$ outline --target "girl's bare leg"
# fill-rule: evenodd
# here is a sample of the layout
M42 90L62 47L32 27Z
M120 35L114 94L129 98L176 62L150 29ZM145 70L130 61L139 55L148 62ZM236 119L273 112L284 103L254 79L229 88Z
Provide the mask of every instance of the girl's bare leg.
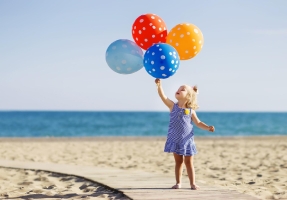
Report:
M176 185L175 185L171 188L176 189L177 189L181 187L181 181L183 166L183 155L179 155L175 153L173 153L175 162L175 173L176 181Z
M196 189L200 189L195 183L195 173L193 163L193 156L185 156L184 159L184 163L185 161L186 168L190 182L191 189L198 190Z

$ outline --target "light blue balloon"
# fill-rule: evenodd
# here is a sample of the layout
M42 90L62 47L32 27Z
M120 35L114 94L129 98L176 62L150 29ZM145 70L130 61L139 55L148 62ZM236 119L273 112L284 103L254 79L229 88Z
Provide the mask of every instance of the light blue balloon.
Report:
M126 39L119 39L110 44L106 51L106 61L109 67L114 71L120 74L130 74L139 71L143 66L143 52L142 50L137 44L130 40Z
M180 63L180 61L178 53L175 48L168 44L164 43L153 44L149 49L148 48L144 55L144 66L146 70L149 74L155 78L165 79L175 74L179 67Z

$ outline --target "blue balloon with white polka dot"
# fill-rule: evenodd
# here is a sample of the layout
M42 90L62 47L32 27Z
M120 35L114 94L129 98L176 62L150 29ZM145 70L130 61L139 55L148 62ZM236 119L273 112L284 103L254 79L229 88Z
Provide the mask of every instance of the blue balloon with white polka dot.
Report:
M139 71L142 67L143 69L143 52L141 48L134 42L130 40L126 39L119 39L110 44L106 51L106 61L108 65L113 71L118 73L121 74L130 74Z
M146 70L152 77L161 79L165 79L175 74L179 67L180 63L179 55L178 54L175 48L168 44L164 43L153 44L149 49L148 48L144 55L144 66Z

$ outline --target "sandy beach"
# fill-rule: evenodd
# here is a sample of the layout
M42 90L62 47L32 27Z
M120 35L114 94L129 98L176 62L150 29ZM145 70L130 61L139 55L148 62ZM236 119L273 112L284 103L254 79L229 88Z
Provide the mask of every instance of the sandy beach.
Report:
M124 195L114 190L112 190L101 185L82 178L55 173L36 170L27 170L19 169L1 168L0 166L0 199L4 198L7 199L92 199L103 200L110 199L129 199L124 197Z
M255 196L261 199L287 199L287 136L274 136L272 137L248 137L226 138L207 138L195 137L196 144L199 152L195 157L194 163L196 172L196 181L198 185L202 184L217 185L228 188L235 189L240 192ZM0 141L0 159L10 160L61 163L73 165L82 165L103 167L108 166L127 170L138 169L150 172L155 172L165 174L174 174L174 163L172 154L163 153L165 138L112 138L70 138L9 139L2 138ZM3 198L5 193L23 186L22 190L26 192L37 190L42 191L41 194L61 192L81 194L86 193L79 188L85 183L75 181L76 178L67 178L68 181L64 182L59 181L64 177L54 177L47 173L34 171L9 169L1 168L0 171L1 183L0 192ZM101 190L95 183L86 183L91 185L92 188L86 198L94 198L111 199L116 197L109 196L110 191ZM48 183L52 183L58 188L67 188L62 191L55 190L45 191L43 188L49 178ZM26 182L30 182L34 184L23 185L23 175ZM187 175L184 170L184 179L187 179ZM12 178L9 178L8 174L13 174ZM9 180L9 184L4 183Z

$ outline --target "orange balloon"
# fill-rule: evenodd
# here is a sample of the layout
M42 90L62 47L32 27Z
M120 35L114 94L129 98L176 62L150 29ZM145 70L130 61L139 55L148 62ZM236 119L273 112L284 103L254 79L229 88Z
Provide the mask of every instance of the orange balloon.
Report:
M192 24L186 23L181 23L172 28L170 32L169 32L167 36L166 43L169 44L174 47L177 51L181 60L187 60L192 58L196 56L201 50L203 46L204 40L203 35L199 28L196 26Z

